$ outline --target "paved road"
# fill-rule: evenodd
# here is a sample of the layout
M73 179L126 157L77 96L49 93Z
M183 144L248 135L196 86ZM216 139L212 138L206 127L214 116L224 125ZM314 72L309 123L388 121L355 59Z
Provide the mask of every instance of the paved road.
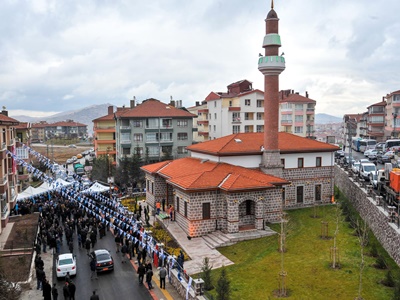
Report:
M75 232L74 237L74 252L77 256L77 276L72 278L76 286L76 299L89 299L94 289L101 299L134 299L142 300L153 299L144 285L139 287L137 275L132 266L129 262L122 264L120 253L115 253L115 246L114 239L111 233L107 231L107 236L99 239L94 249L99 249L103 248L111 251L115 264L115 271L98 275L98 280L90 280L90 274L89 259L84 248L79 250ZM64 284L64 279L56 280L55 266L54 262L53 278L53 282L57 282L59 295L59 299L63 299L62 288ZM61 253L68 253L69 251L66 245L65 236L62 248Z

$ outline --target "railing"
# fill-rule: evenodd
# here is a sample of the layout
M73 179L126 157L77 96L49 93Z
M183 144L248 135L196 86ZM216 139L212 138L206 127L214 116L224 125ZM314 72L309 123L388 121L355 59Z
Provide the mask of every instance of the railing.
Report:
M316 110L313 108L307 108L306 111L308 112L312 112Z
M123 130L128 130L132 128L129 126L120 126L120 129Z
M7 175L2 176L4 177L0 177L0 185L3 185L7 183L8 179L7 180Z
M14 139L10 139L9 142L10 147L12 145L14 145Z
M131 144L131 140L130 139L128 140L121 140L120 143L123 144Z
M281 124L292 124L293 123L292 120L281 120Z
M3 142L1 144L1 149L2 151L6 149L6 144L7 143Z

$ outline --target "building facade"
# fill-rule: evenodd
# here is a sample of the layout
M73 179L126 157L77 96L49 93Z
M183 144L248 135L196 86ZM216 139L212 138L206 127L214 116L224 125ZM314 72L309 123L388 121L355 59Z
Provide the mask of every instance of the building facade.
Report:
M366 124L365 128L367 129L367 138L374 139L378 142L381 142L385 140L385 121L386 107L386 103L387 102L383 101L378 103L373 104L367 107L368 111L363 117L362 119L366 119ZM400 100L399 103L400 105Z
M148 99L137 105L125 110L116 116L116 146L117 160L125 156L139 155L150 162L155 162L160 161L166 158L177 158L186 157L188 154L186 147L192 144L193 140L193 120L196 116L180 106L175 107L176 102L172 102L167 104L155 99ZM180 100L176 103L180 104Z
M1 147L0 152L0 211L1 213L0 234L3 228L7 225L10 213L15 206L18 193L17 182L18 184L17 171L17 163L7 154L7 150L11 152L15 153L16 149L16 128L19 124L19 122L12 118L8 117L8 113L4 108L0 115L0 129L1 133L0 138L0 143Z
M387 139L392 138L398 138L400 135L400 90L387 94L384 98L386 102L386 107L385 128L385 135Z

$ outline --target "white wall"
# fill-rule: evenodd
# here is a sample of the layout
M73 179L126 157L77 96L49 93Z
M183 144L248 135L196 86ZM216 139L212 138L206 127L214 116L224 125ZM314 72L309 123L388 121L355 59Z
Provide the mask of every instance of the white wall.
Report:
M322 159L322 166L329 166L333 165L334 160L332 160L333 153L329 152L317 152L315 153L305 153L285 154L281 154L281 158L286 160L285 161L285 169L293 168L297 168L298 166L298 158L304 158L304 167L315 167L316 165L316 157L321 157Z

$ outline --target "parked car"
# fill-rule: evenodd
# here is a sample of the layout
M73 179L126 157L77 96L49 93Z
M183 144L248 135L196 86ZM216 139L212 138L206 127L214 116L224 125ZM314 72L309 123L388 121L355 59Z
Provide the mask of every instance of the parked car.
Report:
M352 169L353 173L357 174L359 173L360 163L361 165L360 161L355 161L352 166Z
M376 167L374 163L367 162L369 163L361 163L360 167L360 171L359 174L360 178L362 178L366 180L368 180L370 179L370 175L371 173L374 174L376 173Z
M368 159L372 161L372 160L376 160L377 158L378 151L376 150L371 150L368 155Z
M335 152L335 158L339 158L344 157L345 153L343 150L338 150L336 151Z
M93 254L96 260L96 272L113 271L114 269L114 262L112 257L109 251L105 249L100 249L93 252L91 253Z
M63 254L59 255L57 260L56 261L56 272L57 278L64 277L68 274L66 273L69 272L69 275L72 276L76 275L77 271L76 264L76 256L71 253L66 253L68 254Z
M374 150L376 149L372 148L374 149L371 148L366 150L365 149L364 156L368 157L370 153Z
M77 148L77 146L73 144L72 144L67 147L71 148Z
M386 163L391 161L392 157L391 155L387 155L385 152L385 154L377 155L377 162L381 163L382 164Z
M360 163L367 163L371 162L367 159L360 159L360 161L359 159Z
M389 158L390 156L390 159L394 158L395 154L395 152L391 150L388 151L384 154L387 155Z

